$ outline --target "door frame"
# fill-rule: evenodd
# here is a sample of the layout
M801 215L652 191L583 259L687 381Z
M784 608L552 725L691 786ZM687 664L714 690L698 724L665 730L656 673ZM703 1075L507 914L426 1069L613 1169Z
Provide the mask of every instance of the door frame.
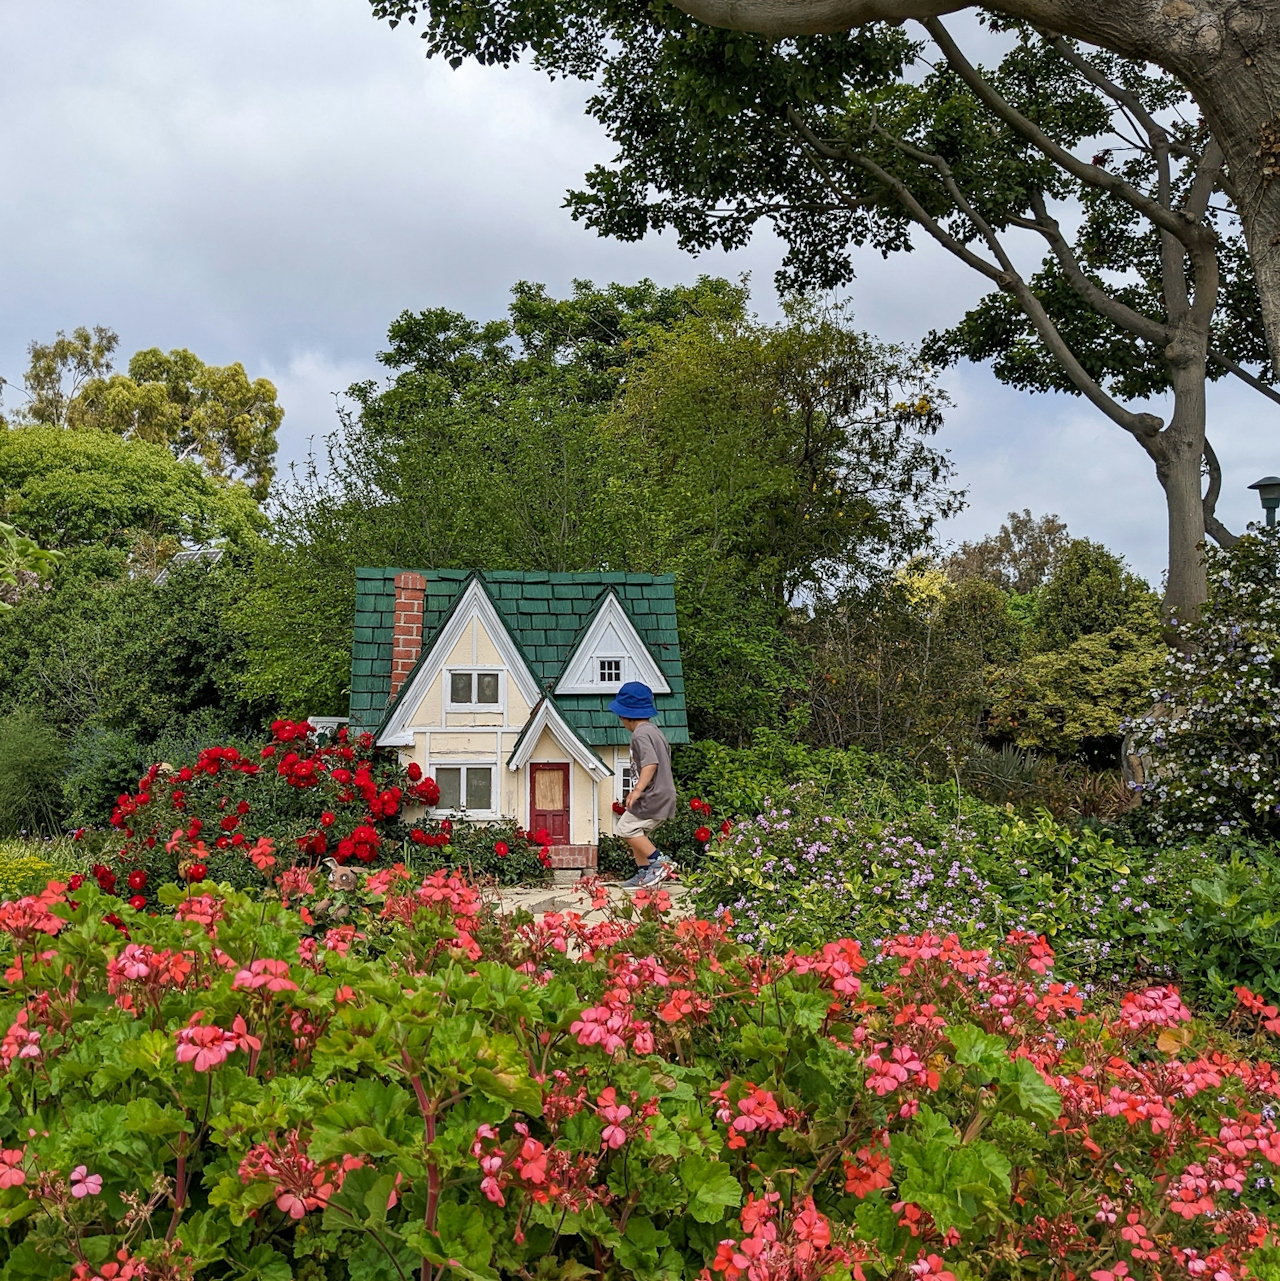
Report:
M536 772L542 770L556 770L561 772L564 780L564 811L566 823L565 844L572 844L571 778L572 772L571 763L554 761L546 762L537 762L531 761L528 766L529 776L529 826L531 830L535 827L536 799Z

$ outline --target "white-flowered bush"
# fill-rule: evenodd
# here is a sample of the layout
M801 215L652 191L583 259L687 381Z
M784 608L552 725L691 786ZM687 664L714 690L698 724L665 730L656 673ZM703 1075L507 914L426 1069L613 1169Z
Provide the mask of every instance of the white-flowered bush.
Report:
M1144 778L1140 786L1153 806L1153 823L1163 839L1173 841L1215 833L1230 835L1246 833L1261 842L1280 839L1280 578L1280 529L1258 529L1245 536L1230 551L1208 548L1209 600L1199 619L1183 628L1183 645L1170 657L1156 709L1131 724L1134 748L1144 762Z

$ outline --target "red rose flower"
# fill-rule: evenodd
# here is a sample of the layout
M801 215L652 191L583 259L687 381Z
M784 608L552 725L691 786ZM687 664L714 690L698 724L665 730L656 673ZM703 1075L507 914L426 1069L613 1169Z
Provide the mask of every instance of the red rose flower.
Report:
M85 879L84 875L78 873L71 876L68 886L71 891L76 891L85 883Z
M336 820L336 815L332 812L326 811L321 814L319 822L325 828L332 826Z
M695 840L701 843L707 843L711 840L712 834L709 828L701 826L694 833Z
M414 828L410 834L410 838L415 844L424 845L430 844L428 834L421 829Z
M268 745L261 749L261 753L260 754L263 759L269 759L275 755L276 749L275 745Z
M201 881L207 876L207 868L205 864L201 863L194 863L188 867L186 875L188 880L193 883Z
M236 847L243 845L246 839L243 833L237 831L231 838L231 846Z
M147 873L141 869L136 869L129 874L128 879L128 887L135 892L144 889L147 883Z
M626 813L626 807L624 803L620 801L614 801L612 804L612 810L615 815L621 815Z
M215 843L216 847L220 849L225 849L230 847L230 839L224 835L218 837Z
M700 798L694 796L689 803L690 809L694 812L701 812L702 802Z
M96 878L100 889L105 893L113 893L117 879L114 873L104 869L102 872L97 874Z
M130 907L135 910L140 911L144 909L147 901L144 895L139 894L133 896L128 900Z
M221 818L220 825L224 831L229 832L233 831L237 827L239 820L237 815L229 815Z
M509 852L509 847L506 842L498 841L494 845L494 852L499 857L506 857Z
M422 778L422 770L420 765L415 761L409 763L406 770L407 775L410 780L416 783Z
M726 836L730 835L732 828L730 821L726 819L721 826L721 831L722 835Z
M237 814L243 816L249 812L250 807L247 801L241 800L237 805L236 810Z

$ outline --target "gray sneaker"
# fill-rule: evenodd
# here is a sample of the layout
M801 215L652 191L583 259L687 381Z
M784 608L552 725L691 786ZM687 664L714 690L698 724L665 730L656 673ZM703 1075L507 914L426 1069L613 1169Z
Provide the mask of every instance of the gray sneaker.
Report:
M633 891L653 888L665 881L671 875L671 865L669 861L664 859L660 859L638 870L634 876L621 883L620 888L627 891Z

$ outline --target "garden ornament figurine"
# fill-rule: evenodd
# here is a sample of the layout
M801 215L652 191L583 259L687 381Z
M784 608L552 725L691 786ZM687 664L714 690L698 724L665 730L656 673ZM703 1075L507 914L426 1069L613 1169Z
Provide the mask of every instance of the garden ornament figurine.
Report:
M637 872L622 884L622 889L631 890L656 886L673 874L674 864L652 843L651 834L675 813L677 799L671 764L670 746L661 731L652 722L657 713L652 690L642 682L632 681L622 685L610 707L630 733L630 751L632 786L624 802L624 810L615 827L616 834L629 845L637 865Z

